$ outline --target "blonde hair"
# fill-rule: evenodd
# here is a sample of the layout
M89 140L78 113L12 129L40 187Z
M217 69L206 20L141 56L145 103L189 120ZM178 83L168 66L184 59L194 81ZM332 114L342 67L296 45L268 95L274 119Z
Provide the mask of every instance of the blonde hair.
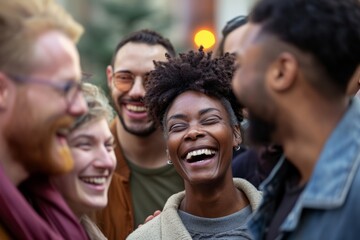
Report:
M59 5L53 0L0 0L0 71L4 71L10 73L19 73L17 72L29 73L31 69L31 65L33 45L39 35L45 32L54 30L62 32L64 34L76 44L83 31L82 26L78 23Z
M88 112L82 116L77 119L72 128L73 130L87 123L92 121L97 120L104 118L107 120L108 124L111 122L114 117L114 113L113 109L110 105L108 100L102 90L98 87L90 83L83 83L82 92L88 106Z

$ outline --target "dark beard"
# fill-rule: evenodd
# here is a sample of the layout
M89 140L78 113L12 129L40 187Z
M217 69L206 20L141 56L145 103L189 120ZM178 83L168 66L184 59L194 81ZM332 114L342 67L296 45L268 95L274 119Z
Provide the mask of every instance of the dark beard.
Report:
M125 123L121 115L120 107L121 105L121 98L117 99L117 101L115 102L114 98L112 97L110 97L110 102L113 107L114 110L115 108L116 113L119 118L124 130L131 134L141 137L146 137L150 135L154 132L156 131L157 127L154 122L149 128L140 130L136 130L128 128L128 127ZM116 103L117 102L117 105Z
M123 127L126 131L134 135L141 137L146 137L150 135L154 132L155 132L157 128L154 123L148 128L147 129L137 130L129 129L125 123L122 117L121 117L119 113L118 116Z
M267 121L253 114L249 113L249 120L248 137L250 142L256 145L266 145L272 143L272 136L276 128L274 124Z

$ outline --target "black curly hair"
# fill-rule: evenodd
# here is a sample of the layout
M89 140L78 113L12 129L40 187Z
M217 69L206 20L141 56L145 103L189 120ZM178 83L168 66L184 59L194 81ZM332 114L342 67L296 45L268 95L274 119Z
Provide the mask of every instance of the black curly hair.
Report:
M235 69L234 64L234 56L227 53L225 55L212 59L212 53L205 53L202 46L198 52L190 51L186 53L179 54L179 57L172 57L167 55L168 61L162 62L155 62L155 69L150 72L149 79L146 86L145 104L148 108L150 113L154 120L158 122L163 128L165 125L163 119L169 107L175 98L182 93L191 90L203 93L216 98L220 100L228 112L231 121L233 125L237 124L244 118L241 114L241 107L238 103L231 89L231 80Z
M360 61L360 4L359 0L261 0L255 6L250 15L250 22L260 24L263 33L272 35L293 46L304 52L309 53L316 59L322 69L317 69L317 72L324 71L325 75L317 76L315 86L320 90L328 85L332 85L337 92L345 93L349 81Z

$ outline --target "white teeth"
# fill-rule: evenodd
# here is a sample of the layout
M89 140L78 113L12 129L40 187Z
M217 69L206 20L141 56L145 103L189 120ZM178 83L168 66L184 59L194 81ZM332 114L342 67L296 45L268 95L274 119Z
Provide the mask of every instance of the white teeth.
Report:
M80 179L85 182L88 183L96 185L100 185L105 183L107 179L106 177L81 177Z
M130 104L126 105L126 108L131 111L136 112L144 112L146 111L146 107L143 106L129 105Z
M217 153L213 150L209 149L198 149L200 150L196 150L189 152L186 156L187 161L189 159L191 159L191 157L201 155L211 155Z

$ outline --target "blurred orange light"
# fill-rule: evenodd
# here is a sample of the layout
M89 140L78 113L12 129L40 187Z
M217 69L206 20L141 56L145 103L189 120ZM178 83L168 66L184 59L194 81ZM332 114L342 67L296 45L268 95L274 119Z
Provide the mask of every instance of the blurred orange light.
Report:
M214 34L210 31L206 30L200 30L195 34L194 41L197 46L200 47L201 44L204 48L205 49L211 48L215 43L215 38Z

